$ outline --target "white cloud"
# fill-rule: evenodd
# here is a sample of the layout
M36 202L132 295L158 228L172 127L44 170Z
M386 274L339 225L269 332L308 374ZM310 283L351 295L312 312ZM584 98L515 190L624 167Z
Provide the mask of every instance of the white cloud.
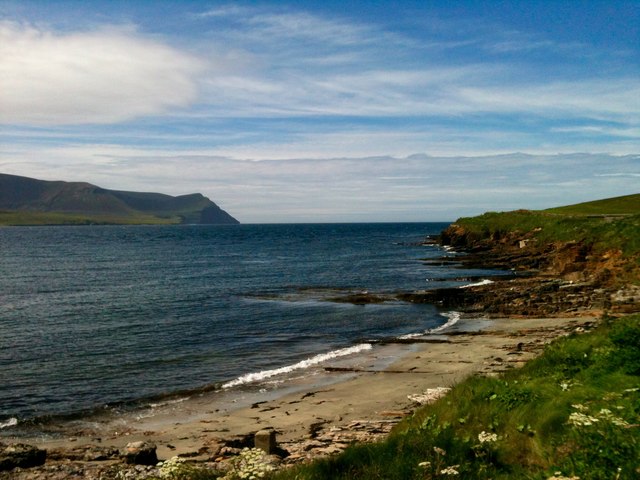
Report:
M332 158L268 160L235 159L197 150L180 152L96 144L59 148L28 148L0 154L0 171L52 180L88 181L106 188L142 191L158 191L175 195L196 192L205 194L243 222L395 221L452 220L461 215L479 214L487 210L507 210L519 208L543 208L637 192L640 159L639 155L619 156L591 154L532 155L516 154L480 156L430 156L422 154L402 157L382 156L355 158Z
M302 11L294 11L286 9L268 9L256 7L245 7L234 5L228 5L209 10L198 15L202 19L212 18L225 19L234 22L234 29L225 30L225 37L230 33L237 41L259 41L258 48L267 47L276 43L289 42L289 48L296 46L291 41L310 41L318 45L329 46L358 46L373 42L377 43L383 41L380 37L381 32L365 24L359 24L352 21L341 20L338 16L326 17L315 15ZM385 39L389 41L391 37L400 40L398 36L387 34Z
M0 122L7 124L55 125L120 122L148 115L159 114L171 109L187 106L197 98L196 74L203 68L202 62L159 41L145 38L130 29L120 28L104 28L98 31L67 33L57 33L33 26L3 22L0 27Z
M458 89L458 96L462 110L493 112L523 112L553 116L564 115L570 117L581 117L607 120L614 119L623 119L637 124L640 120L640 79L632 77L601 80L587 78L571 81L567 80L563 81L520 84L499 87L465 86Z

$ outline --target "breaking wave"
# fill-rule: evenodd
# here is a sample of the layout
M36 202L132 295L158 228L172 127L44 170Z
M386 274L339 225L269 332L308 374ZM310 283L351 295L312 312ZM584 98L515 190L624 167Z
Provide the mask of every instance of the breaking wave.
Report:
M260 381L278 375L289 373L296 370L305 369L329 360L361 352L372 348L372 344L365 343L350 347L336 350L326 353L317 355L301 361L292 365L279 368L246 374L222 385L222 388L225 389L249 383Z
M14 417L12 417L7 420L8 421L2 422L0 422L0 429L2 429L12 427L18 425L18 419Z
M485 279L478 282L473 283L461 286L458 288L466 288L478 286L486 285L494 283L494 281L487 279Z

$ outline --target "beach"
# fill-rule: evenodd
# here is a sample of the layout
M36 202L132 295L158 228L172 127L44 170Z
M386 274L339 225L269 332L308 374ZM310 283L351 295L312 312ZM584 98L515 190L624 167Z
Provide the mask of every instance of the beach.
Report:
M255 432L266 429L275 430L277 442L286 463L294 463L338 452L354 441L374 441L386 436L393 426L419 407L418 396L427 393L437 394L473 374L494 375L522 365L542 351L545 345L557 337L586 329L598 320L592 316L565 318L465 318L449 331L395 343L379 345L352 358L343 358L321 364L317 375L293 378L269 388L253 389L249 387L218 392L206 392L186 398L177 398L122 414L83 419L66 424L54 435L2 439L8 441L28 443L48 451L46 466L11 473L13 478L56 478L56 472L71 465L90 475L93 470L96 476L111 464L121 462L115 451L122 451L129 442L146 441L156 445L159 460L179 456L202 462L220 462L245 446L251 446ZM98 460L92 461L92 452L115 452L95 456Z

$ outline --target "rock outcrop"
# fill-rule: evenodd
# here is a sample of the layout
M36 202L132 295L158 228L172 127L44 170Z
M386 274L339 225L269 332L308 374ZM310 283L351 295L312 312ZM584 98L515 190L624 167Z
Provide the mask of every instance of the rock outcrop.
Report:
M522 315L527 316L547 316L592 313L596 315L603 313L625 314L640 311L640 287L631 280L640 277L638 259L625 258L620 250L595 248L594 244L584 241L574 241L542 243L535 239L537 231L496 233L483 235L469 230L460 225L454 224L441 233L440 243L465 253L455 258L464 268L489 268L513 272L513 279L498 278L494 283L466 288L451 288L401 294L398 298L406 301L435 304L447 308L458 309L468 313L481 313L496 316Z
M15 443L17 444L5 445L0 444L0 471L9 471L18 468L30 468L39 466L44 464L46 460L46 451L27 444Z

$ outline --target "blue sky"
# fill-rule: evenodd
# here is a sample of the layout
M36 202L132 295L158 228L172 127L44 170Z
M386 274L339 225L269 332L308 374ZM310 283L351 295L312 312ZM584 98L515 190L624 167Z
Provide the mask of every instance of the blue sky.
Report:
M640 192L640 1L481 2L463 1L222 2L214 1L0 1L0 172L53 180L86 181L108 188L181 194L200 191L245 223L278 222L419 221L449 220L490 210L547 207Z

